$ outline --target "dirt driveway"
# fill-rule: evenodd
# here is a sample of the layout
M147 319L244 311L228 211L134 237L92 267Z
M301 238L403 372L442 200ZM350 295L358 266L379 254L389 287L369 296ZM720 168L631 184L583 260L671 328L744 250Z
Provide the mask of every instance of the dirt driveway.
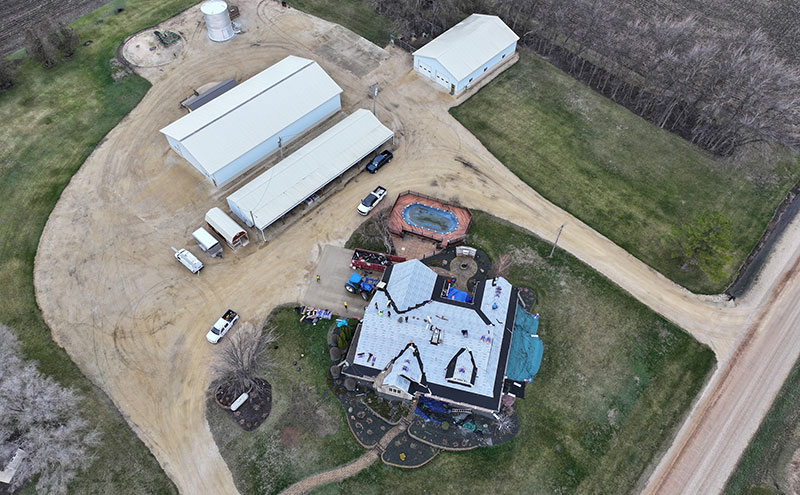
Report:
M210 378L208 364L215 349L203 339L207 328L226 308L233 307L247 320L258 323L277 305L301 300L324 244L342 245L362 219L351 207L380 182L395 194L408 188L495 214L547 238L553 238L561 223L569 222L558 243L655 310L711 346L725 363L791 258L789 250L773 258L759 287L735 306L712 297L695 296L671 282L530 189L504 167L446 111L455 101L411 72L411 56L397 49L381 50L361 40L356 51L367 59L357 64L343 62L332 47L353 42L353 34L270 0L238 2L247 32L222 45L207 40L197 6L165 25L184 34L186 45L171 64L138 70L154 84L142 103L112 131L73 178L50 217L41 240L34 272L37 299L55 338L92 380L105 390L183 493L236 493L232 478L214 443L204 416L205 394ZM177 103L205 83L229 77L245 79L289 54L317 59L345 91L342 97L345 112L373 106L366 89L375 81L382 85L376 115L396 132L398 148L394 162L376 175L363 174L268 244L255 240L239 252L208 262L200 276L192 276L172 258L171 246L190 246L190 235L211 206L227 207L224 199L237 185L217 190L170 150L159 129L182 115ZM782 365L800 346L797 339L783 350ZM759 425L756 417L743 429L742 436ZM777 374L764 389L781 386ZM789 234L797 239L798 226L793 224Z

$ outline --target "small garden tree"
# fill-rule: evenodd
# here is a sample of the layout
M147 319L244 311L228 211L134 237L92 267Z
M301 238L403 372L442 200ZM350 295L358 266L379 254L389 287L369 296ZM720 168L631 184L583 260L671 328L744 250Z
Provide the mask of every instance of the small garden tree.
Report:
M249 324L243 324L239 331L234 333L227 343L223 345L213 365L215 376L222 387L226 388L227 395L236 397L254 388L258 388L263 386L260 382L265 374L276 364L267 354L268 347L277 340L275 328L269 325L259 329Z
M697 215L692 222L673 228L667 239L673 250L673 256L685 267L691 265L696 266L708 275L712 280L721 281L725 278L724 266L731 260L729 251L733 248L731 223L729 218L723 214L718 212L711 213L707 212Z
M52 379L41 374L32 363L24 361L21 356L19 342L8 328L0 324L0 458L10 458L21 448L25 453L18 470L12 479L12 489L16 489L37 476L36 491L40 493L55 494L67 494L67 485L82 470L89 466L94 459L90 451L100 443L99 433L90 427L87 421L80 416L80 398L74 390L62 386Z

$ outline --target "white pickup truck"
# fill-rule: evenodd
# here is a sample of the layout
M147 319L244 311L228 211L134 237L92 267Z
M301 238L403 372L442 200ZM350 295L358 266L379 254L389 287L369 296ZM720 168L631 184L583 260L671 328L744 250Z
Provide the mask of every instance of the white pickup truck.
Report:
M233 310L229 309L212 327L207 334L207 339L210 343L215 344L219 342L222 338L234 325L239 320L239 315Z
M381 186L378 186L359 204L357 209L358 213L364 216L368 215L380 202L386 196L387 190Z

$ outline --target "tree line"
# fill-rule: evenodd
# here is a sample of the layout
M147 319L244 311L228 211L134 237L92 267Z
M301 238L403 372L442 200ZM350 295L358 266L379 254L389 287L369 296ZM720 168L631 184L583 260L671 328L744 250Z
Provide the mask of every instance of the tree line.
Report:
M781 59L763 31L718 30L692 17L646 18L612 0L370 0L378 12L394 20L394 28L402 39L431 39L474 12L498 15L520 36L520 44L545 57L580 81L656 125L679 135L716 155L730 155L741 147L756 142L777 141L800 151L800 70Z

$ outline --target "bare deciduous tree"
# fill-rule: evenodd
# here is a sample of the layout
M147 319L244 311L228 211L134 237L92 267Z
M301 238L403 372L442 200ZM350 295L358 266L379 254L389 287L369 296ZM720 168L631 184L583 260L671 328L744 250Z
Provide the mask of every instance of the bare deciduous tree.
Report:
M79 44L79 37L76 31L67 25L60 25L51 34L50 39L53 44L64 57L71 57L75 52Z
M275 364L267 355L268 347L277 340L275 327L270 325L261 329L244 323L241 328L223 345L212 366L216 377L221 383L231 386L235 395L239 395L250 390L257 385L256 379L270 370Z
M80 415L80 398L74 390L62 386L52 379L41 374L32 363L24 361L19 353L19 342L7 327L0 325L0 457L9 458L20 448L26 453L12 481L12 488L18 488L38 475L36 489L38 493L57 494L67 493L67 485L82 470L89 466L94 459L90 451L100 443L100 435Z
M511 267L513 266L512 257L507 253L502 253L499 257L497 262L493 265L491 270L492 276L497 277L507 277Z
M50 24L47 20L42 20L34 26L25 30L24 41L24 45L27 56L31 59L42 64L46 68L51 68L56 65L58 58L56 49L51 42L48 31Z

